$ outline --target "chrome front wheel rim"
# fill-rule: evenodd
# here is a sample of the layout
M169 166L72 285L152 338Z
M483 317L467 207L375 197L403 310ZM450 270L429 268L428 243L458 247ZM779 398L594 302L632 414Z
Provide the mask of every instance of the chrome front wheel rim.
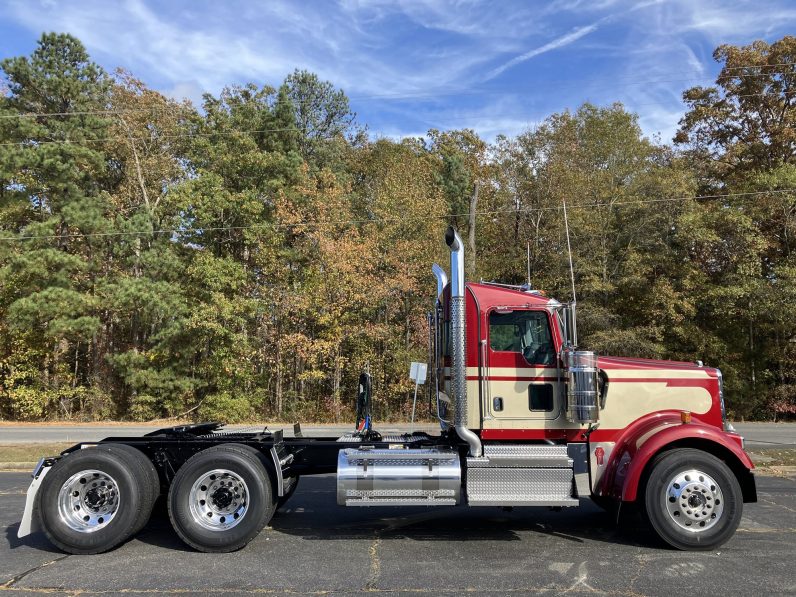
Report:
M203 474L193 483L189 495L189 504L192 517L195 522L206 529L214 531L224 531L232 528L241 522L248 509L248 488L242 477L235 472L225 469L214 469Z
M100 470L88 469L74 474L61 486L58 496L59 517L70 529L84 533L89 533L97 531L107 526L119 511L120 501L120 494L117 482L108 474Z
M695 469L690 469L678 473L670 479L663 491L662 498L663 507L667 512L671 520L680 528L691 533L702 533L716 525L722 516L724 508L724 498L720 487L713 477L702 471Z

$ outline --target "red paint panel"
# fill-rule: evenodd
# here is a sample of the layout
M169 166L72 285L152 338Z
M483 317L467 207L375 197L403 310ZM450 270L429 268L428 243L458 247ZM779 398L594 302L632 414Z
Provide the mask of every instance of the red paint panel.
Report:
M530 368L540 368L544 369L557 370L556 365L539 365L528 362L521 353L506 351L495 351L488 347L489 361L489 366L494 367L512 368L518 370Z
M572 428L568 429L560 428L545 428L543 429L482 429L481 434L482 439L501 440L526 440L530 441L551 439L566 440L570 442L585 442L585 428ZM621 435L624 429L597 429L590 435L590 440L596 442L615 442Z
M754 466L748 455L741 448L740 437L735 434L728 433L713 425L706 423L694 415L690 424L682 424L680 420L680 411L661 411L641 418L630 425L621 434L611 455L599 489L599 495L611 496L626 501L635 501L638 495L639 483L645 466L653 456L666 446L674 442L686 439L697 439L713 442L729 450L743 466L751 470ZM640 438L649 435L641 445L637 445ZM593 434L592 439L598 441Z
M548 428L549 429L482 429L480 434L482 439L489 440L544 440L549 439L553 440L584 441L579 438L584 431L577 429L572 430Z

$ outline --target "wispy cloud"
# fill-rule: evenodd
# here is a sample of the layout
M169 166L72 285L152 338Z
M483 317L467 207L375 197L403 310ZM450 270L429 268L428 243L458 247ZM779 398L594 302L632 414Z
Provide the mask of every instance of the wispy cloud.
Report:
M509 69L523 62L540 55L563 47L572 43L594 31L598 28L597 24L594 24L578 28L573 31L537 48L533 49L510 60L498 67L492 70L485 78L486 81L493 79Z
M769 0L764 8L745 0L645 0L559 0L544 5L520 0L323 0L270 0L266 3L237 0L222 2L123 0L110 4L105 0L5 0L0 3L0 53L5 56L29 53L40 31L70 31L84 42L93 58L109 69L122 65L155 88L174 97L186 96L197 101L205 91L216 95L224 85L249 82L277 85L295 68L308 69L345 90L360 117L374 133L396 137L430 128L473 128L488 139L500 133L515 133L555 112L579 106L585 100L604 105L619 100L638 113L645 132L671 135L682 113L681 91L695 84L709 84L719 68L710 55L718 43L749 43L757 38L775 39L794 30L796 9L789 0Z

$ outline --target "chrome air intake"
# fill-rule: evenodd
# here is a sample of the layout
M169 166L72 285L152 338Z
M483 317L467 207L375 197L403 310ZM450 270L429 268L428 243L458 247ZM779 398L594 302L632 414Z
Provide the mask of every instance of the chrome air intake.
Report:
M466 349L465 308L464 251L462 240L454 228L450 227L446 231L445 240L451 252L450 312L451 344L451 391L455 404L455 429L460 438L469 443L470 455L475 457L482 456L482 446L479 437L468 428L468 416L465 347Z
M570 422L585 424L598 422L599 414L599 394L597 356L593 351L565 351L564 353L567 370L567 417Z

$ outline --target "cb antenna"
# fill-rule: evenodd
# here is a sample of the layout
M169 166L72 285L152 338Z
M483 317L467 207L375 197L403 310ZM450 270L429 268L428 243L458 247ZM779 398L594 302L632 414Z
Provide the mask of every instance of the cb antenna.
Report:
M532 288L531 281L531 273L530 250L530 240L527 240L527 246L526 244L527 250L527 286L529 290Z
M568 253L572 292L571 315L571 336L573 346L577 346L576 306L576 296L574 272L570 236L566 203L566 199L563 199L563 210Z
M567 208L565 198L563 201L563 211L565 223L565 227L567 244L569 264L571 278L572 294L572 302L576 304L576 297L574 273L573 263L569 230Z

